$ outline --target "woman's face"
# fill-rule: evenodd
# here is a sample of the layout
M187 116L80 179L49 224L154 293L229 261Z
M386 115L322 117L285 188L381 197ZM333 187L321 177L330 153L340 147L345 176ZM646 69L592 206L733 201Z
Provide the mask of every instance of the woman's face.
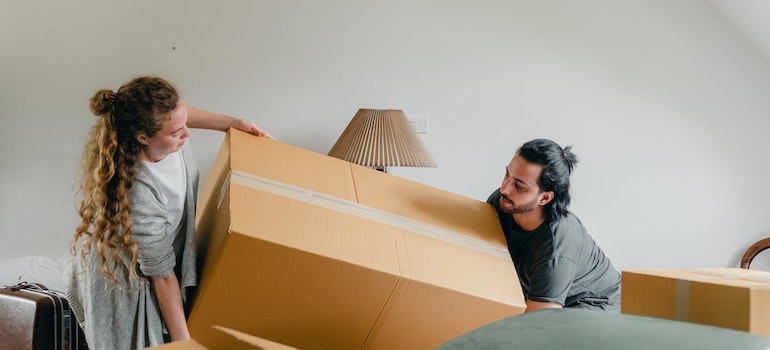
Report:
M190 133L186 125L188 116L188 112L187 107L182 98L180 98L176 108L170 112L168 119L163 122L160 130L151 137L141 134L137 136L137 140L144 145L144 159L153 162L161 161L166 155L178 151L184 144Z

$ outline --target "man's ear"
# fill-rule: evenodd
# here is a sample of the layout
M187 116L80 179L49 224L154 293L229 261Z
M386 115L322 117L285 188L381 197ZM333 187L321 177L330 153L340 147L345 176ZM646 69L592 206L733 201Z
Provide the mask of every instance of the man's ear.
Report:
M544 206L554 199L554 192L552 191L548 191L546 192L542 192L540 195L540 201L539 199L538 203L540 206Z
M145 145L145 146L149 144L148 137L144 134L139 134L135 136L137 137L136 138L139 143Z

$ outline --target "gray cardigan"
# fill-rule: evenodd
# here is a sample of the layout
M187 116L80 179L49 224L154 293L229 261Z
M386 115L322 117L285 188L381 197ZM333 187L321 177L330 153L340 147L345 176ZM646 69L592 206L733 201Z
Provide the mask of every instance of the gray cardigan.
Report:
M139 252L137 273L142 278L142 282L130 279L128 267L131 256L126 249L121 250L116 272L119 288L99 272L99 259L94 245L84 264L77 254L73 260L73 271L67 294L73 313L83 328L90 350L111 349L134 349L163 344L163 320L154 291L150 283L150 277L164 277L175 271L176 259L173 249L173 233L167 231L171 224L167 222L166 200L156 179L141 162L137 167L137 175L129 194L131 206L132 237L136 241ZM186 168L187 192L185 205L184 228L185 240L179 282L182 289L182 296L186 301L186 290L197 284L195 249L195 210L198 182L198 174L188 142L180 151ZM77 244L77 252L82 248L82 239Z

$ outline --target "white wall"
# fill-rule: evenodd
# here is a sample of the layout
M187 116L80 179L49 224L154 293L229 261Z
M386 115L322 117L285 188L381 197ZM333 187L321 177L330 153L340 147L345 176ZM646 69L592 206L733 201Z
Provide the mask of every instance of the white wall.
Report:
M421 136L440 166L434 169L392 168L392 174L481 200L499 185L505 165L521 143L542 136L573 147L580 160L573 178L573 209L619 269L737 266L744 249L770 233L768 171L770 65L703 0L477 1L340 0L320 1L102 1L0 0L0 194L0 258L30 255L65 256L76 220L73 177L93 118L88 111L88 98L99 88L115 88L134 76L153 72L177 83L189 105L251 118L282 141L326 154L358 108L400 108L408 115L429 117L431 133ZM204 178L224 134L196 130L191 140Z

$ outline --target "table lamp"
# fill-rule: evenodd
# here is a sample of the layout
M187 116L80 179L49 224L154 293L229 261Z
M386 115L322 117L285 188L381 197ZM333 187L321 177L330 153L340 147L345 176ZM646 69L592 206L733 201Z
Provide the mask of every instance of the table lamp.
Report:
M364 166L371 167L380 171L387 172L387 167L392 166L425 167L438 167L436 163L411 125L402 110L386 109L359 109L339 138L329 152L328 155Z

